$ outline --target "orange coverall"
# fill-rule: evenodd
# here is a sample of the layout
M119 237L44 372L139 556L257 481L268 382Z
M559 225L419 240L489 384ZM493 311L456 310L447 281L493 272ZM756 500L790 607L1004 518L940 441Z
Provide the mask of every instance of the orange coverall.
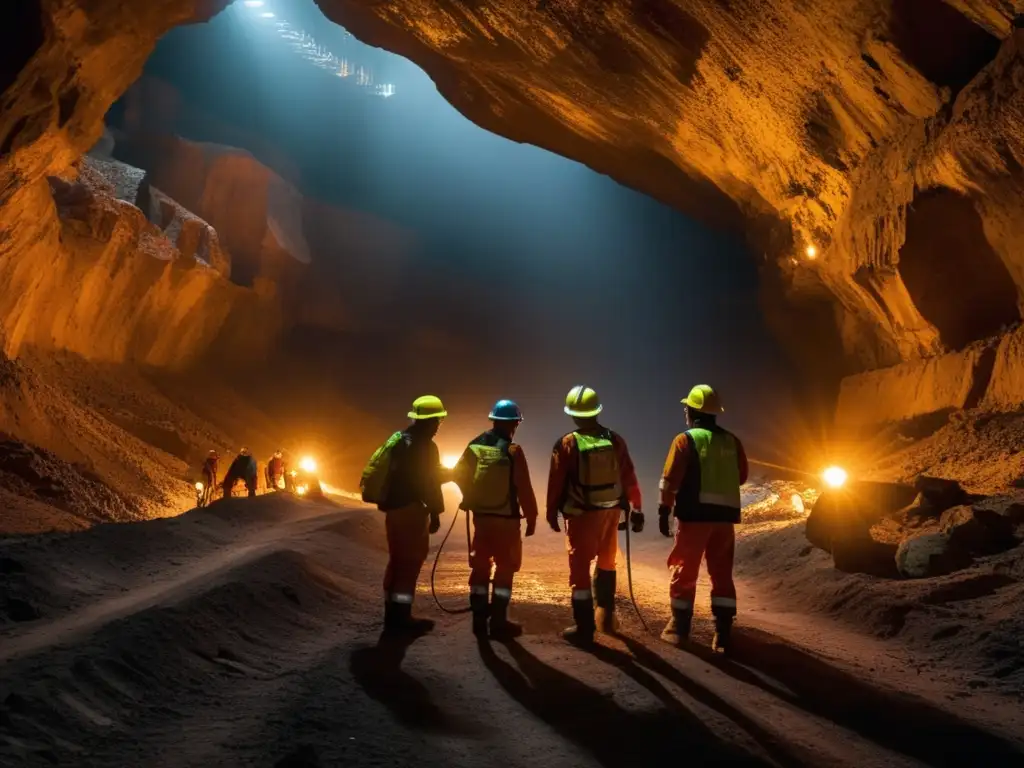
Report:
M494 566L493 581L495 596L510 598L514 576L522 567L522 545L520 517L511 518L498 515L473 513L474 529L470 553L471 571L469 581L471 594L487 595L491 576L492 561ZM535 527L538 515L538 508L524 452L520 445L513 443L508 447L512 466L512 479L522 518L526 519L528 528Z
M431 515L439 515L445 510L441 489L441 472L439 452L431 438L410 434L405 440L396 445L393 457L394 477L390 479L387 500L378 507L387 514L385 524L389 555L383 581L383 588L388 600L395 603L412 604L418 578L429 551L429 531Z
M605 510L590 510L565 517L571 588L573 592L573 599L589 599L591 595L591 565L596 557L598 570L615 571L618 546L617 528L622 509L617 507ZM564 511L570 483L574 482L578 472L579 454L573 433L568 433L555 445L551 457L547 494L547 509L550 517L555 511ZM613 431L612 440L616 450L620 472L620 482L627 500L633 509L641 509L641 494L633 463L624 440ZM603 427L597 427L582 434L599 434L605 431Z
M675 534L673 548L669 555L667 564L670 571L670 597L673 610L693 610L701 562L706 556L708 573L712 583L711 600L713 614L736 615L736 593L733 577L735 542L734 522L689 521L684 518L679 520ZM660 506L674 509L677 494L682 487L689 471L699 471L685 432L674 439L665 463L660 488ZM738 454L740 484L746 482L748 475L748 463L742 444L736 439Z

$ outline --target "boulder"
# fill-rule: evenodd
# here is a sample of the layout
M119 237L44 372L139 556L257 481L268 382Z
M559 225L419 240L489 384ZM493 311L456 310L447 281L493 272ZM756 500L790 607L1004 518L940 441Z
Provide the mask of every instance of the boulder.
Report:
M957 547L975 555L988 555L1004 551L1015 546L1014 527L1009 518L1005 517L990 509L963 505L954 507L943 512L940 521L940 529Z
M910 535L900 542L896 552L895 561L899 574L906 578L922 578L947 574L969 565L972 561L971 557L957 546L946 533L939 531L926 531Z
M813 545L832 553L834 542L838 540L862 541L864 536L869 536L870 528L884 517L893 515L910 505L918 495L914 486L895 483L857 481L848 483L842 488L825 490L815 503L808 517L805 535Z
M969 502L972 497L961 486L958 481L921 475L915 481L914 488L923 496L921 510L927 510L931 515L936 517L946 510Z

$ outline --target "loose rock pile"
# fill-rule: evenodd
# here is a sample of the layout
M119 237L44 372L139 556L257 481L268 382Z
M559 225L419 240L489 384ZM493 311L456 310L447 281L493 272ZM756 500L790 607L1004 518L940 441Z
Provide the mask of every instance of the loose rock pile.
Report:
M919 578L942 575L968 567L979 557L1000 553L1019 545L1024 538L1024 494L986 497L968 493L955 481L922 476L913 485L860 482L823 493L813 508L807 522L806 536L812 544L832 554L836 568L847 572L864 573L890 578Z

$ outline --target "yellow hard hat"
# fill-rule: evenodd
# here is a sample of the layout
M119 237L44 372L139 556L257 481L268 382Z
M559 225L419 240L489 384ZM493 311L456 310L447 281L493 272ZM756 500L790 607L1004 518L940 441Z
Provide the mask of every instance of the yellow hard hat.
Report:
M692 388L687 397L681 401L685 405L694 410L708 414L715 414L722 413L724 410L721 405L720 398L713 388L707 385L701 384Z
M438 419L446 417L447 413L439 397L432 395L426 395L416 399L413 403L411 411L407 414L409 418L415 420Z
M579 418L589 418L596 417L603 409L599 396L594 389L581 385L572 388L566 396L564 412L568 415Z

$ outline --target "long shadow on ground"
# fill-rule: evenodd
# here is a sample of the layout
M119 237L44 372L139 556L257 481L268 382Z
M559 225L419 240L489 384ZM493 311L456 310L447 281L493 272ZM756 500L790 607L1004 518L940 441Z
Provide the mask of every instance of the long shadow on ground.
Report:
M459 717L445 711L434 701L428 688L419 679L402 670L402 663L408 649L417 638L416 636L396 637L382 633L376 645L355 650L350 657L350 672L355 680L371 698L386 706L400 723L408 727L456 735L479 735L482 730L480 726L462 721Z
M759 766L770 764L733 744L722 741L694 714L664 690L655 694L664 706L656 711L639 711L624 709L607 696L568 674L544 663L515 641L505 644L519 669L500 658L486 641L480 641L479 648L482 661L505 691L523 706L562 735L590 753L601 765L612 768L682 762L690 766L721 764ZM649 675L643 685L659 686Z
M812 714L826 718L884 747L935 766L1024 765L1024 749L930 704L915 696L879 688L792 646L765 632L745 628L735 636L733 660L723 660L702 649L696 653L725 673L743 682L755 685ZM667 677L676 669L655 653L635 641L626 639L627 645L641 664ZM790 694L750 671L756 670L789 689Z

